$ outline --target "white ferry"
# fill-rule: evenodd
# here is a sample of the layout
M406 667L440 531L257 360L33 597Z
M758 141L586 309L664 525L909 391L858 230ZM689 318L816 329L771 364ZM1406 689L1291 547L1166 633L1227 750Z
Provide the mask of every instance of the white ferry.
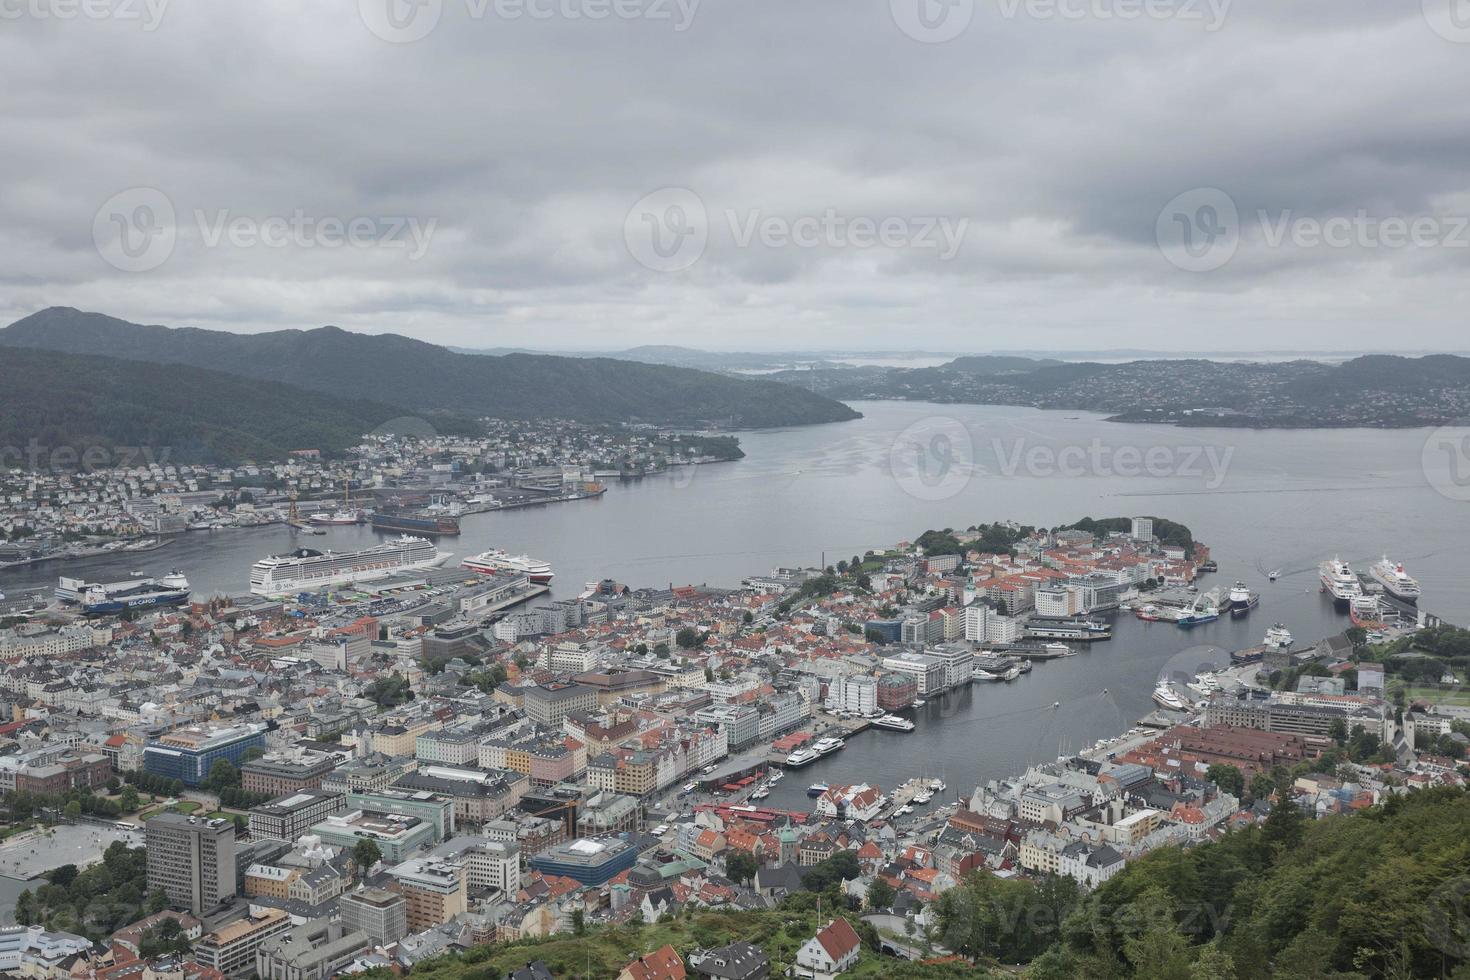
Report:
M818 758L818 754L811 748L807 747L802 747L797 749L788 755L784 764L789 767L798 768L813 762Z
M1400 600L1411 603L1416 602L1421 594L1419 582L1407 573L1402 563L1391 561L1386 555L1370 568L1370 575L1391 595Z
M462 567L474 571L487 574L501 574L524 575L533 583L539 585L548 585L554 576L551 565L547 562L523 554L514 556L500 549L492 550L464 559Z
M841 749L845 746L845 742L841 739L830 737L824 737L816 741L813 747L816 753L820 756L828 755Z
M915 728L914 722L892 714L886 714L872 720L872 726L903 732L912 732Z
M250 592L259 595L275 595L305 589L345 584L382 578L400 572L441 566L451 555L438 550L427 539L403 535L378 545L352 552L319 551L301 548L284 555L271 556L257 562L251 567Z

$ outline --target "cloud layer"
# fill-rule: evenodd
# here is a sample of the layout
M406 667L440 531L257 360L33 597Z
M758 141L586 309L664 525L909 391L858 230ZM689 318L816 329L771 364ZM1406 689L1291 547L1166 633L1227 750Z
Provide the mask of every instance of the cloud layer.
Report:
M244 330L325 324L478 347L604 348L655 342L733 349L866 348L1462 349L1470 289L1470 28L1448 17L1451 1L1305 0L1287 5L1206 0L253 0L0 0L0 164L0 315L7 321L48 305L71 305L144 321ZM956 248L944 248L939 229L964 227Z

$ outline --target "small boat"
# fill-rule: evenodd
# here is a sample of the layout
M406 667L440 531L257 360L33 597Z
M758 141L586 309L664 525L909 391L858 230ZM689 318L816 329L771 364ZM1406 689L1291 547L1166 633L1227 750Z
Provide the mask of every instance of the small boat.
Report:
M899 815L906 815L914 813L914 807L906 804L898 808L896 812Z
M1052 707L1054 709L1060 708L1062 702L1058 701L1054 701Z
M922 805L931 801L933 797L931 792L925 791L921 791L912 798L912 802Z
M1274 582L1278 580L1282 573L1282 569L1277 569L1270 572L1268 576L1269 581Z
M770 792L766 787L762 786L751 794L750 799L755 800L763 799L769 796Z
M819 797L826 793L830 787L827 783L820 782L809 785L807 789L808 796Z
M769 783L774 784L784 778L784 771L780 769L772 769L769 778Z
M925 706L926 702L922 699L916 699L913 703L914 708L921 707Z
M1151 604L1147 604L1136 609L1135 614L1136 618L1142 621L1149 622L1153 622L1158 621L1162 618L1157 607Z

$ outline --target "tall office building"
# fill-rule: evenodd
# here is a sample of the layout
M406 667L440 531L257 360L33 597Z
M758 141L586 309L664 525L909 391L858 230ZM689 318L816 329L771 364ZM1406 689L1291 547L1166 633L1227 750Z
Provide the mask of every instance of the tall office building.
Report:
M175 813L164 813L148 819L146 826L146 856L147 882L149 890L161 887L168 896L171 904L199 915L236 893L235 827L232 821L221 819L207 819Z

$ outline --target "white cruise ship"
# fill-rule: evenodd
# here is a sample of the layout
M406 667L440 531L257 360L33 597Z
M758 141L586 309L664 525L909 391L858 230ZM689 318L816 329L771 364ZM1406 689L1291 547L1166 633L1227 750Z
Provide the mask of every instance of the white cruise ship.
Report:
M552 568L548 562L525 555L512 556L503 550L493 549L486 552L464 559L461 567L474 571L487 574L525 575L532 583L539 585L548 585L554 576Z
M404 535L362 550L349 552L318 551L302 548L285 555L270 556L257 562L251 568L251 592L260 595L276 595L287 592L378 579L399 572L440 566L450 557L449 553L439 551L426 539Z
M1354 597L1361 594L1362 588L1358 578L1347 563L1336 557L1321 563L1319 569L1322 585L1333 597L1335 601L1343 605L1349 604Z
M1385 556L1370 568L1370 575L1381 584L1389 594L1405 602L1416 602L1421 594L1421 590L1418 581L1407 573L1402 563L1395 563Z

